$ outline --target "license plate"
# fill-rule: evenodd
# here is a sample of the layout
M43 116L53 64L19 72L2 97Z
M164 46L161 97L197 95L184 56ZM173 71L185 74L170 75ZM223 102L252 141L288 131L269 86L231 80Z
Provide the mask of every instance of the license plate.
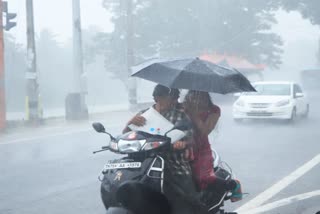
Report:
M110 169L117 169L132 168L140 168L141 166L141 162L125 162L123 163L109 163L104 166L104 168L105 170Z
M257 110L254 110L249 113L267 113L267 111L263 111L259 110L261 111Z

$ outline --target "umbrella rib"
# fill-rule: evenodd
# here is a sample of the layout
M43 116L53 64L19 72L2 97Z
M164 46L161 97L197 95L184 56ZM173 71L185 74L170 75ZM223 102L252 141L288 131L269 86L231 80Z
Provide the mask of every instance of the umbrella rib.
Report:
M177 76L176 74L173 80L172 78L172 81L168 83L168 87L169 85L170 89L177 78L180 74L180 72ZM160 63L154 63L161 67L167 68L168 67ZM178 71L179 73L179 70L170 68L171 69L175 71L176 71L176 72L172 72L173 77L174 75L174 74Z

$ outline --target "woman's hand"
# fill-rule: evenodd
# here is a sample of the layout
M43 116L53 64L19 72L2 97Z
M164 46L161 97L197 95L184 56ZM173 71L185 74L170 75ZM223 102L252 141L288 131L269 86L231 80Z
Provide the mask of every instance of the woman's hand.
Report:
M188 106L189 107L185 107L185 112L191 120L194 120L195 119L197 115L196 110L195 108Z
M173 145L173 149L176 150L182 150L186 148L187 146L187 142L185 141L176 141Z

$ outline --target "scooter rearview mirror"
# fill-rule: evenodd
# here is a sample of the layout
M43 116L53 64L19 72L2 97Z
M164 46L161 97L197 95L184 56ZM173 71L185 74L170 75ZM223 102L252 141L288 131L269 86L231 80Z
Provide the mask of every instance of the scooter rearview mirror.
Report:
M92 124L92 125L95 131L99 133L105 133L105 129L103 125L101 123L97 122L95 123Z

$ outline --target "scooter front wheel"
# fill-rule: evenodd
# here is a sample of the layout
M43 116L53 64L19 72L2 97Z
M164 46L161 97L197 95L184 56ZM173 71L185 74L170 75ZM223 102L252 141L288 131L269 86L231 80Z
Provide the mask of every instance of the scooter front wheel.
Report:
M134 213L124 208L118 207L111 207L107 210L106 214L134 214Z

